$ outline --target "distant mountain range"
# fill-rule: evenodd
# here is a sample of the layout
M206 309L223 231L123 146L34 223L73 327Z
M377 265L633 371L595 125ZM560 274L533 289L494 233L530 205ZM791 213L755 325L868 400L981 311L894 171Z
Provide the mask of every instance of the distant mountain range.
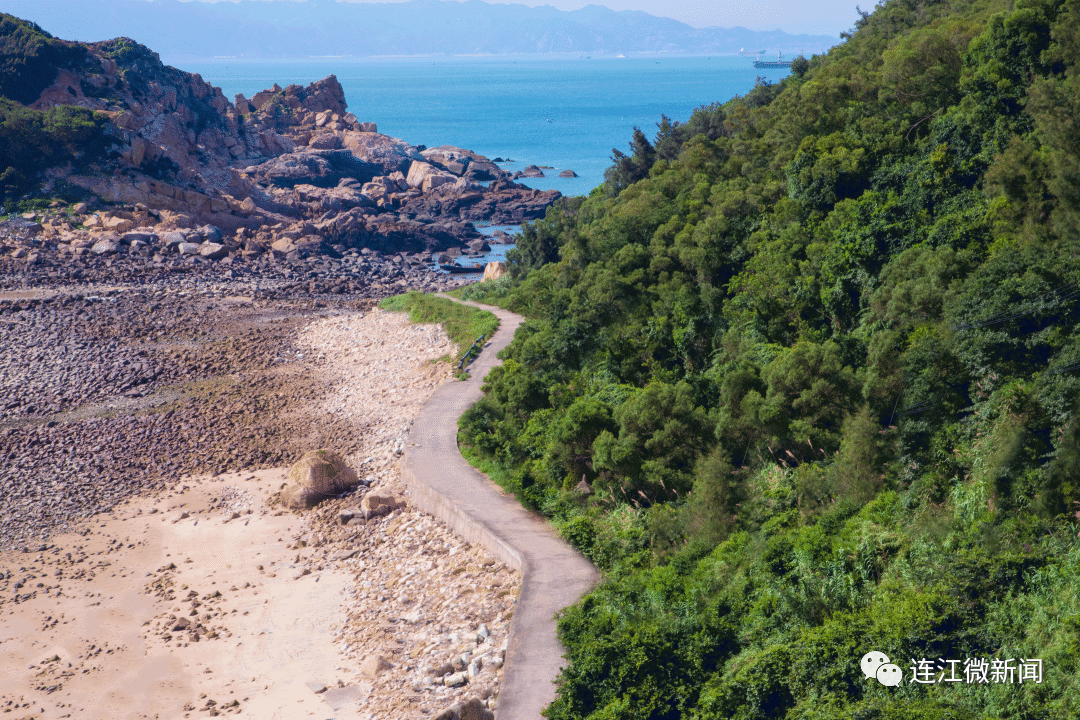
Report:
M636 11L617 12L595 4L570 13L547 6L533 8L521 5L431 0L412 0L400 3L349 3L332 0L209 2L163 0L4 0L2 10L34 22L56 37L94 42L124 35L157 50L165 58L207 58L224 56L252 58L294 58L335 56L515 54L721 54L738 52L741 48L806 54L820 53L839 42L839 38L817 35L794 35L778 31L752 31L742 27L698 29L674 20Z

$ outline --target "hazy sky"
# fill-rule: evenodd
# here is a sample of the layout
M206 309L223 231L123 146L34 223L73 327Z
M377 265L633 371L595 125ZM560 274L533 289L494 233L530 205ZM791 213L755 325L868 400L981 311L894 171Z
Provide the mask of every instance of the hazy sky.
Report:
M853 26L857 15L854 0L818 0L814 3L803 0L714 0L607 0L603 2L590 2L586 0L484 0L488 2L512 2L531 6L550 5L562 10L576 10L590 4L600 4L615 10L640 10L654 15L673 18L695 27L724 26L741 26L756 30L771 30L778 29L795 34L822 34L836 36ZM873 10L874 0L865 0L863 10ZM364 2L373 0L347 0L351 2ZM279 2L291 0L264 0Z
M529 5L550 5L563 10L575 10L590 4L600 4L615 10L640 10L654 15L673 18L695 27L724 26L741 26L756 30L771 30L778 29L795 34L824 34L838 36L841 31L851 29L857 16L854 0L820 0L816 2L801 0L762 0L758 2L743 0L611 0L591 3L587 0L501 0ZM867 5L872 9L874 0L868 0Z

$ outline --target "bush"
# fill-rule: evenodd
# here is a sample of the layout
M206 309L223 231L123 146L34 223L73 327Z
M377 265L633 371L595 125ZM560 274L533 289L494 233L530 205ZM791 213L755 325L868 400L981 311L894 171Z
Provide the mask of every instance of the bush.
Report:
M683 125L662 117L654 143L635 130L631 155L616 154L604 190L554 210L530 233L529 251L501 302L529 315L467 425L477 451L604 570L605 583L564 614L559 626L569 659L548 717L568 720L611 718L953 718L1026 720L1076 716L1077 574L1080 320L1076 172L1077 2L1024 0L1005 12L983 2L921 3L895 0L861 16L848 40L778 83L759 83L746 97L700 109ZM1044 650L1060 669L1039 685L883 688L862 678L857 659L872 648L896 658L1032 657ZM594 490L586 499L568 490L584 475Z
M108 116L75 106L58 106L45 111L32 110L0 97L0 184L6 198L15 198L30 190L44 169L69 162L82 166L103 158L108 142L106 130Z

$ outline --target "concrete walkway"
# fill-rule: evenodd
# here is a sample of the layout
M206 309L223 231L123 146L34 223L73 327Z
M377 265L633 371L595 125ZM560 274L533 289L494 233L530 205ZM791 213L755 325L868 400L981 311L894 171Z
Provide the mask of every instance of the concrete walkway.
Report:
M505 563L521 571L522 587L509 630L509 639L496 712L496 720L541 720L541 712L555 697L555 679L563 666L563 648L556 638L555 614L576 601L599 581L600 574L587 559L561 539L545 520L529 511L461 457L456 444L458 417L482 396L480 387L487 372L500 363L495 354L510 343L522 317L496 307L464 302L495 313L502 324L470 368L469 381L444 383L415 417L408 441L420 447L408 447L400 465L414 505L439 518L470 543L479 543Z

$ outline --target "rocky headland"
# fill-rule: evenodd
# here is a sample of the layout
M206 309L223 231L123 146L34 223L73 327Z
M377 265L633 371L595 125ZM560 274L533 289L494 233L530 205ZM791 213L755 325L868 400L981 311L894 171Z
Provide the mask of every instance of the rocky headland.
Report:
M40 112L75 107L94 111L101 135L94 147L76 153L66 162L38 168L39 195L58 198L50 209L30 212L0 228L2 251L33 265L52 252L60 257L133 256L166 266L204 262L255 263L341 256L366 250L386 255L405 253L424 265L434 250L476 254L486 243L472 222L515 223L541 217L560 193L530 189L516 183L492 161L470 150L450 146L426 147L378 133L374 123L362 121L347 110L343 89L334 75L306 86L274 86L249 98L239 95L231 102L199 76L164 65L154 51L122 38L100 43L66 43L67 60L45 65L42 73L54 77L25 107Z

